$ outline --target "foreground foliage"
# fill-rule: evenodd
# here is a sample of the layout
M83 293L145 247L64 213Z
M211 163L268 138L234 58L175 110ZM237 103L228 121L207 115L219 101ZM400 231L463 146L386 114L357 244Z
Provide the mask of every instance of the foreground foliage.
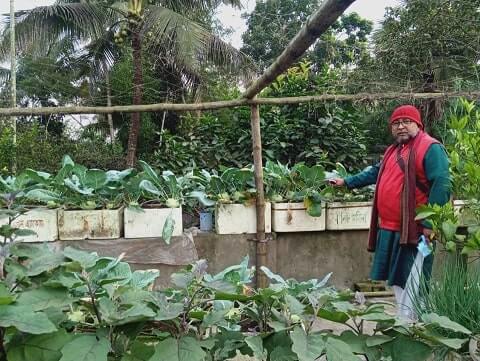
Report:
M254 273L246 257L241 264L230 267L215 275L207 273L207 263L202 259L171 278L174 287L161 290L151 290L159 272L155 270L134 271L120 258L103 257L68 247L60 252L49 249L47 245L31 245L15 242L9 246L10 257L5 260L5 276L0 285L0 321L3 350L10 361L121 360L177 360L181 361L222 360L241 354L253 356L259 360L314 360L324 354L328 360L359 360L358 355L364 355L370 360L426 360L437 347L444 346L451 350L461 350L468 342L471 332L458 324L433 313L423 316L424 322L412 325L406 324L385 312L385 304L367 302L358 294L355 300L351 292L338 292L327 285L328 277L306 281L287 280L262 267L272 283L269 288L254 290L249 287ZM315 326L320 318L345 325L348 330L338 334ZM364 334L365 322L376 322L374 335ZM439 329L455 332L456 338L441 337L435 332Z

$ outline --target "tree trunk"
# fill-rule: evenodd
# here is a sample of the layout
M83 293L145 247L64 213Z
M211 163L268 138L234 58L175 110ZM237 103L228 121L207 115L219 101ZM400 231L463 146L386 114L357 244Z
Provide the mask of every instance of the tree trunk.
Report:
M132 36L133 62L134 71L133 80L133 105L139 105L142 103L143 83L142 67L141 44L141 40L138 28L133 31ZM138 138L141 122L141 115L138 111L132 114L128 142L127 157L126 162L128 167L134 167L136 162L136 155Z
M107 99L107 107L111 107L112 104L111 99L111 87L109 74L108 70L107 70L105 75ZM114 143L114 135L115 137L114 131L112 114L108 112L107 116L107 120L108 122L110 139L112 144Z

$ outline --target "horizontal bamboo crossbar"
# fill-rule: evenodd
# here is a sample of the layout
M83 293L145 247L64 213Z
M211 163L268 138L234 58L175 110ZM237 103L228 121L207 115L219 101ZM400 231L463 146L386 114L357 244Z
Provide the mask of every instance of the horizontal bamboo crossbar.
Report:
M61 114L98 114L121 113L144 112L175 111L179 112L203 110L211 110L244 106L249 106L253 104L264 105L275 105L294 104L314 102L341 101L350 101L361 102L377 100L407 99L411 100L416 99L443 99L463 97L469 99L480 99L480 91L474 91L470 92L449 92L427 93L369 93L347 94L327 94L308 96L272 98L237 99L233 100L198 103L181 104L167 103L148 104L142 105L110 106L93 107L87 106L59 107L12 108L0 108L0 116L27 116Z

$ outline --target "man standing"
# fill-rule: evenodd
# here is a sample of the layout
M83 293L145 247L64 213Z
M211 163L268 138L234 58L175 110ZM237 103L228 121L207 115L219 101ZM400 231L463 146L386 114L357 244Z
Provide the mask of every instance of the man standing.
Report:
M419 238L423 234L428 240L432 232L427 223L415 221L415 208L421 205L428 204L444 205L450 198L450 189L449 162L444 148L440 143L425 132L419 111L412 105L404 105L395 109L390 118L390 127L394 142L385 152L382 162L355 175L342 179L333 179L335 186L345 186L350 189L376 184L368 244L368 250L375 253L371 273L371 280L385 280L393 287L398 305L405 300L405 286L414 266ZM431 272L433 259L431 255L424 259L423 271L428 277Z

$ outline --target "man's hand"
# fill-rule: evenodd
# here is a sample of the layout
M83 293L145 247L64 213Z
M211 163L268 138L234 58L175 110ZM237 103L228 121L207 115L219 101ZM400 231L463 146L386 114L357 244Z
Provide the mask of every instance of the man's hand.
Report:
M432 229L427 228L423 228L423 235L424 235L428 242L432 242L435 238L435 235Z
M345 186L345 182L344 179L340 178L332 178L334 179L330 179L329 182L330 184L336 187L341 187Z

